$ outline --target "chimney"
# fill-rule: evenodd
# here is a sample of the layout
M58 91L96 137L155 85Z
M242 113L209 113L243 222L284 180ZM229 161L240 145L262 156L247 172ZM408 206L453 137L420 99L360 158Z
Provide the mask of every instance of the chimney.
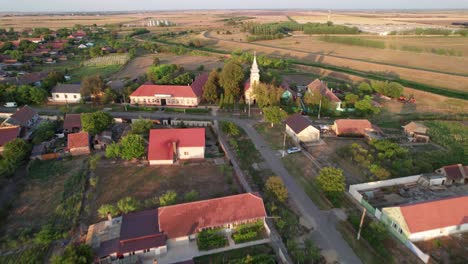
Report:
M107 215L108 221L112 221L112 216L110 212L108 212Z

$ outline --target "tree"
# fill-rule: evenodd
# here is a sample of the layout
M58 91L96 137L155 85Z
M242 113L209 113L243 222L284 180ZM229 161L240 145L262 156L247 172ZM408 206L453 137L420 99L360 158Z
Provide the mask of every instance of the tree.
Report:
M169 82L172 78L172 76L178 69L177 65L171 64L172 65L165 64L161 64L163 65L154 65L149 67L146 74L147 74L148 79L155 83L164 84L168 84Z
M57 83L61 83L65 82L65 78L63 73L55 71L51 71L53 72L49 72L46 78L42 81L41 86L49 92L50 92L51 88L55 86Z
M372 164L369 168L370 172L376 176L379 180L385 180L389 178L391 174L389 171L382 167L376 164Z
M101 103L104 104L112 103L117 99L118 95L116 91L108 87L109 88L105 88L103 96L100 99Z
M104 218L106 218L109 213L112 215L110 216L115 216L118 214L118 210L114 205L108 204L102 204L98 210L98 213L99 217Z
M119 158L121 155L121 146L118 144L114 142L112 143L106 147L105 154L106 157L109 158Z
M106 86L103 79L100 75L96 75L92 76L89 76L84 78L82 81L81 91L80 92L83 97L87 97L90 96L96 99L100 97L103 91L106 87Z
M184 197L184 202L192 202L198 200L199 195L197 191L193 190L191 190L191 191L185 194Z
M254 95L256 100L256 102L260 108L263 108L269 106L279 105L280 103L281 96L283 92L283 90L270 84L265 84L261 83L256 85L253 91L254 91Z
M372 105L372 101L370 97L369 96L365 96L362 100L357 101L355 104L355 108L358 113L362 115L374 114L378 114L380 111L380 109L379 108Z
M91 58L103 56L104 53L103 53L102 49L98 46L94 46L89 49L89 54Z
M128 160L130 160L134 158L139 158L145 154L145 140L139 135L130 134L122 138L120 145L121 145L121 158Z
M283 203L287 200L288 196L288 192L282 180L279 176L272 176L271 178L270 176L266 182L265 186L267 193L268 193L274 196L278 201Z
M153 61L153 65L157 66L160 65L160 59L157 57L155 57ZM147 43L146 41L145 44Z
M219 86L218 81L219 77L218 76L218 72L214 69L209 75L208 79L203 88L203 99L208 102L210 103L214 103L218 100L220 91L219 90Z
M42 122L36 129L33 134L32 144L38 144L42 142L50 139L54 137L56 128L56 125L52 122Z
M140 119L133 122L132 121L131 128L131 133L134 134L144 135L147 136L149 132L153 125L153 123L151 120L147 119Z
M138 210L139 206L139 203L135 198L127 196L127 197L121 199L117 202L117 206L120 212L124 213L125 214Z
M113 123L113 117L108 113L101 111L96 111L98 112L88 113L83 113L81 116L82 130L90 133L94 135L98 134L104 131L110 127Z
M159 205L162 206L167 206L176 204L177 200L177 194L176 192L172 190L167 190L163 195L159 197Z
M316 179L317 185L325 194L331 201L332 203L336 204L340 199L345 190L345 179L343 175L343 171L332 167L325 167L320 170L319 174Z
M55 231L51 225L44 225L39 232L35 234L34 241L36 244L43 245L48 245L53 241L59 238L60 236L60 234Z
M31 149L30 145L26 143L23 139L17 138L5 144L2 156L6 161L15 167L17 167L27 160L26 159L30 156L29 155Z
M221 123L221 128L223 132L230 136L234 136L235 137L239 135L240 135L240 131L238 127L235 123L227 121L225 121Z
M225 97L232 95L237 101L241 96L241 84L244 79L244 74L242 66L238 62L231 60L224 65L223 69L220 74L219 84L223 87Z
M84 244L75 244L67 246L62 256L54 255L51 259L51 264L87 264L93 262L94 254L92 249L90 245Z
M358 101L359 97L360 96L351 93L347 93L349 94L346 94L345 99L346 105L347 107L354 106L354 104Z
M273 127L275 123L276 124L280 124L283 119L287 117L287 113L279 107L277 106L269 106L271 107L266 107L262 109L264 113L265 119L266 121L271 123L271 127Z
M372 94L373 90L371 86L367 82L363 82L359 84L358 89L360 94L363 95L368 95Z
M48 94L48 93L45 89L37 87L30 90L30 99L31 103L39 105L43 103L47 100Z

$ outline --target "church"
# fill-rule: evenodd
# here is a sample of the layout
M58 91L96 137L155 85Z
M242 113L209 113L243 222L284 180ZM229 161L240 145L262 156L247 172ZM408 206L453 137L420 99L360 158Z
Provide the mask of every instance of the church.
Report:
M256 88L254 87L260 83L260 71L258 67L256 56L254 53L254 57L252 65L250 72L250 77L246 82L244 86L244 92L245 102L248 104L255 104L255 96L253 92L253 90Z

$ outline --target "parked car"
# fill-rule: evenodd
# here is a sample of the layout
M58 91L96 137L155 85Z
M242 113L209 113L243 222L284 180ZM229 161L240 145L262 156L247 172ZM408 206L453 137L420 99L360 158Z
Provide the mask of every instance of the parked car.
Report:
M6 102L4 105L4 107L12 108L13 107L17 107L17 106L16 102Z
M297 153L295 152L299 152L302 150L298 147L291 147L293 148L289 148L287 151L288 154Z

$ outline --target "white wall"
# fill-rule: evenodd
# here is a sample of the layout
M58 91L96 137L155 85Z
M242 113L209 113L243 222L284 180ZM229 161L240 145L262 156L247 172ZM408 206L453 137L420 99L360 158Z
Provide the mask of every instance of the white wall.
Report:
M408 183L417 182L422 175L413 175L415 176L411 176L405 177L379 181L364 183L360 184L350 185L349 189L349 193L359 202L361 202L362 196L363 195L360 195L359 191L370 190L383 187L399 185Z
M62 102L75 103L80 102L81 98L81 95L78 93L52 93L52 101L57 102ZM66 98L65 99L65 94L68 97Z
M178 155L179 159L203 159L204 157L204 146L202 147L179 147L178 150Z
M153 105L161 105L161 100L164 99L166 100L166 105L171 106L197 106L199 103L199 98L193 97L176 97L162 98L158 98L154 96L145 97L143 96L130 96L131 104Z
M168 165L173 164L173 160L149 160L149 164L152 165Z
M309 126L298 134L298 138L303 142L307 143L308 142L314 142L319 140L320 138L320 131L316 129L312 126Z
M413 233L409 235L409 239L414 242L428 240L436 237L447 236L449 235L468 231L468 223L460 225L454 226L453 226L437 229L422 232L414 233Z

